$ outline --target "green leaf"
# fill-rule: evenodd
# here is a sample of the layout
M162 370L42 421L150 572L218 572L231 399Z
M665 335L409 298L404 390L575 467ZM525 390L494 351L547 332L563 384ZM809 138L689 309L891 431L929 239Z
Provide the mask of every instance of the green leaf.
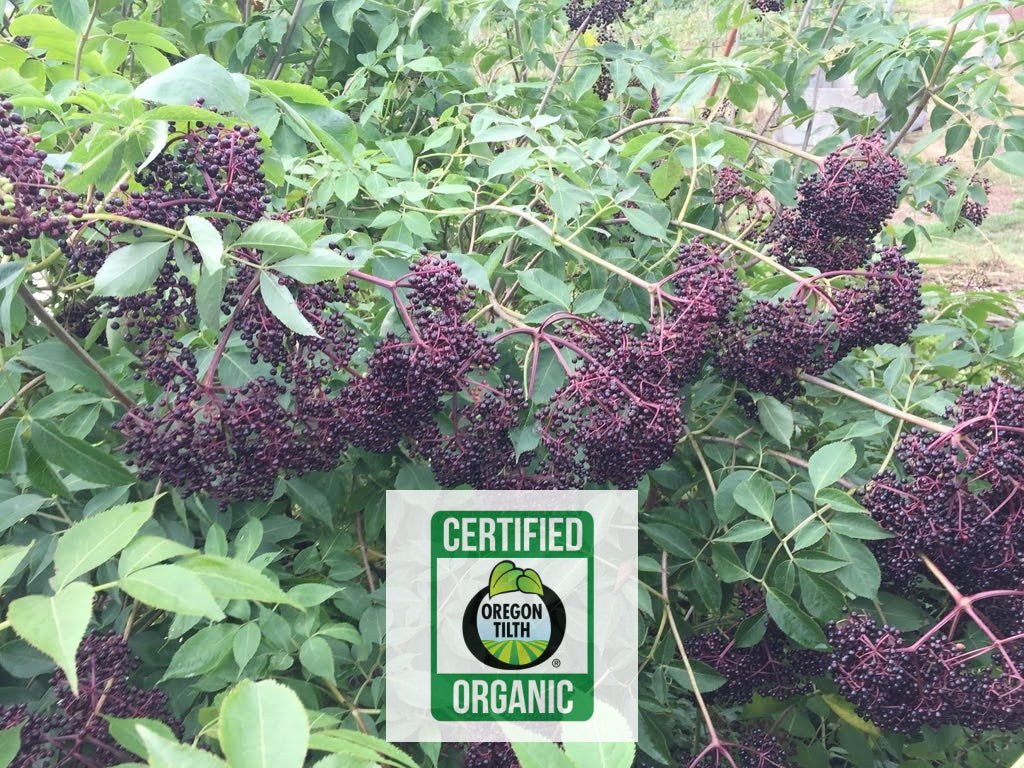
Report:
M769 434L788 448L794 431L794 419L792 411L789 407L770 395L766 395L757 402L758 417L762 425Z
M150 768L228 768L228 764L208 751L204 751L188 745L181 744L166 738L150 730L144 724L140 724L135 726L140 740L144 748Z
M90 14L90 8L87 0L53 0L52 5L53 15L65 26L77 33L82 33L88 22Z
M0 531L6 530L35 512L46 503L47 499L36 494L21 494L7 499L0 503Z
M271 603L293 604L290 598L269 578L252 566L230 558L212 555L198 555L180 560L180 565L199 575L216 598L245 599Z
M712 543L712 559L714 570L722 581L729 583L747 579L751 576L740 563L734 551L726 544Z
M519 743L513 742L512 746L521 768L577 768L564 751L552 742L537 741L539 742L523 742Z
M262 272L260 276L261 295L267 307L286 327L299 334L320 337L307 318L303 315L290 291L267 272Z
M893 534L886 531L866 513L843 513L830 520L828 524L830 530L837 534L854 539L877 540L892 538Z
M74 582L51 597L31 595L17 599L10 604L7 617L16 633L25 641L53 659L64 672L74 695L78 696L78 681L75 663L75 655L91 619L93 594L92 588L82 582Z
M80 576L105 563L129 544L142 526L152 515L156 497L142 501L116 506L78 522L64 532L58 541L54 555L55 574L54 579L55 588L59 590Z
M130 244L119 248L109 254L95 277L93 296L129 297L143 292L152 287L167 259L170 243L166 241L145 241Z
M119 580L119 587L132 597L147 605L163 610L186 615L202 616L218 621L224 619L224 615L210 591L198 576L180 566L172 564L158 564L133 572Z
M500 594L518 591L518 578L523 575L522 569L516 568L511 561L501 561L492 570L489 582L489 596L493 597Z
M329 645L323 637L314 636L305 640L299 648L299 658L302 665L309 673L317 677L333 680L335 668L333 654Z
M287 591L287 595L293 604L302 607L314 607L321 604L344 589L341 587L314 583L298 584Z
M119 558L118 569L119 576L123 577L133 572L172 558L195 554L195 550L178 543L162 537L145 535L135 538L124 550Z
M232 249L243 248L249 248L262 251L266 254L280 257L306 253L310 248L295 231L285 223L277 220L267 219L261 219L248 227L232 245ZM264 264L269 260L264 259Z
M0 472L7 472L11 466L12 460L15 454L15 449L20 421L18 418L5 418L0 420Z
M667 210L663 222L642 208L623 208L622 212L629 223L638 233L649 237L661 239L665 237L668 223L667 218Z
M821 576L803 571L798 571L801 602L813 616L821 621L826 621L838 619L846 602L843 594L835 587Z
M337 279L357 266L342 254L326 248L313 247L310 251L290 257L274 264L273 269L306 284L313 284L324 281Z
M216 108L222 112L244 113L246 99L228 70L207 55L197 55L173 66L146 80L134 90L134 94L137 98L159 104L191 105L201 96L205 101L204 106Z
M21 563L28 552L31 548L32 544L22 546L10 545L0 546L0 586L4 585Z
M770 521L775 501L775 493L770 483L758 474L754 474L739 483L733 493L734 502L745 510L765 521Z
M254 622L250 622L241 626L233 640L232 649L233 657L240 670L243 670L255 654L258 649L262 639L262 634L258 624Z
M316 731L310 735L309 750L327 751L339 755L343 755L372 763L380 763L407 768L418 768L417 764L402 750L375 736L352 730L337 730ZM348 764L342 763L347 768Z
M874 738L881 738L883 734L876 726L857 715L854 706L847 700L838 694L832 693L822 693L821 697L834 713L840 717L845 723Z
M850 512L862 515L867 514L865 509L857 500L846 493L835 488L825 488L816 493L815 498L819 503L826 504L838 512Z
M680 527L669 523L641 523L641 530L654 541L657 546L673 554L688 559L696 557L696 551L690 538Z
M809 459L808 470L813 487L816 492L834 483L853 467L856 461L856 451L851 443L840 442L827 445L815 451Z
M571 287L564 281L541 269L536 268L524 270L517 275L520 283L526 291L544 301L553 303L567 310L569 309L572 299Z
M138 734L136 726L140 725L169 740L176 740L173 731L163 722L146 718L122 718L103 716L107 722L110 735L122 746L130 752L141 757L146 758L146 749Z
M21 748L21 742L20 733L25 724L25 720L17 725L5 729L0 732L0 768L7 768L14 760Z
M756 520L744 520L731 527L728 533L716 538L716 541L723 542L736 542L738 543L756 541L764 538L773 532L772 526L764 522Z
M225 623L218 623L200 630L178 647L163 676L162 680L188 678L204 674L218 667L232 650L234 638L239 626Z
M295 692L281 684L270 680L265 680L255 683L246 679L233 689L225 698L221 706L219 721L219 740L221 748L232 768L302 768L306 755L309 738L309 728L304 707Z
M799 645L809 648L819 648L823 650L827 647L826 639L818 624L808 615L801 610L793 598L772 587L768 586L765 592L766 606L770 615L782 631Z
M670 154L651 173L649 183L656 196L664 201L683 178L683 166L674 154Z
M1024 151L1011 151L998 155L994 155L991 159L992 163L999 169L1012 175L1024 176Z
M308 85L300 83L263 79L254 79L253 84L262 90L279 97L288 99L293 102L300 104L308 104L316 106L330 107L330 102L321 91Z
M847 560L849 564L837 570L834 575L844 587L856 595L870 599L876 596L881 580L880 569L871 551L860 541L833 534L829 540L829 553L839 558Z
M100 377L62 343L53 339L30 347L21 352L16 359L49 375L59 377L71 383L80 385L93 391L107 393Z
M44 420L36 420L32 422L31 433L32 444L44 459L71 472L86 481L109 486L131 484L136 477L119 461L110 454L95 447L85 441L65 434L51 422Z
M185 216L185 222L193 241L201 255L205 269L211 273L219 271L223 266L224 243L221 234L211 222L206 218L194 215Z
M565 753L578 768L630 768L634 763L636 748L635 742L566 742L564 746Z
M517 580L517 586L520 592L531 594L543 595L543 588L539 574L534 569L525 569L523 573Z

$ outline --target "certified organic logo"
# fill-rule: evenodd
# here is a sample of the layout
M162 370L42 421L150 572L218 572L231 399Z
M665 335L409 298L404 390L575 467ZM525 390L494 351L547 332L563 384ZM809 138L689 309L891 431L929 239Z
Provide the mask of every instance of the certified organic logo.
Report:
M518 568L512 560L503 560L495 565L490 573L489 584L478 592L467 605L463 619L463 636L467 647L474 657L490 667L500 669L526 669L542 664L554 655L564 638L566 621L565 607L553 589L544 586L537 570Z
M432 582L431 713L440 721L586 721L594 712L593 582L595 546L592 517L586 512L535 512L439 511L431 519Z

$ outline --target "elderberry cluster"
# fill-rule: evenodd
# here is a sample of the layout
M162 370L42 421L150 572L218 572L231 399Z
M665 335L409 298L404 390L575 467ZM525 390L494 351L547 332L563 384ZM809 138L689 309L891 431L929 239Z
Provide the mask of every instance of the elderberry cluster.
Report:
M571 31L597 29L597 38L603 42L614 38L610 29L617 21L622 21L631 9L643 3L645 0L570 0L563 9Z
M466 744L463 751L463 768L520 768L520 764L510 744L502 742L477 742Z
M756 10L762 13L779 13L785 10L784 0L750 0L751 7Z
M875 520L895 537L873 543L873 550L890 582L907 587L922 570L919 554L925 554L962 589L973 591L988 589L1017 589L1024 581L1024 388L995 380L977 389L966 388L945 415L956 423L947 434L935 435L915 428L899 442L896 453L903 466L902 478L891 471L875 476L860 499Z
M786 264L811 266L823 271L855 269L869 261L874 250L874 240L897 206L901 184L907 174L905 166L885 149L883 137L878 134L868 137L858 137L828 155L817 172L802 179L798 187L798 202L796 208L784 208L764 235L773 256Z
M29 133L21 115L15 111L12 102L0 100L0 221L4 222L0 230L0 253L23 257L27 255L30 243L45 234L58 239L67 233L70 217L80 216L89 208L79 195L62 189L58 185L64 174L62 170L49 170L44 163L48 153L38 147L42 136Z
M920 268L904 256L902 247L881 249L874 260L856 270L836 270L805 279L791 296L775 300L757 299L719 332L716 365L723 376L741 383L750 390L764 392L784 401L803 392L800 373L817 375L826 371L855 349L882 343L902 344L920 321L922 306L920 295Z
M117 743L109 733L107 718L146 718L166 723L180 738L183 724L168 711L166 695L156 689L142 690L131 685L127 679L140 662L122 638L116 634L92 632L84 638L76 654L76 667L79 683L79 695L73 695L65 675L59 669L49 681L56 696L56 708L49 712L29 711L25 705L0 707L0 730L20 726L20 748L10 764L11 768L101 768L134 761L135 757Z
M829 625L827 637L834 650L830 671L841 693L856 707L859 714L884 730L913 734L923 726L937 727L947 724L956 724L978 731L992 729L1016 730L1024 726L1024 683L1017 672L995 664L992 668L973 669L965 665L969 657L963 645L935 632L908 644L900 631L886 625L880 626L866 615L854 615Z
M688 768L726 768L734 765L738 768L789 768L793 765L778 738L772 734L755 727L729 737L730 741L721 743L713 749L709 749L697 762L688 754L684 754L679 760L679 765ZM727 758L726 753L732 760Z
M989 211L986 203L991 190L991 182L989 178L973 174L967 181L967 187L957 219L954 225L954 229L962 229L968 221L975 226L980 226L988 215ZM949 198L953 198L958 194L957 185L953 179L947 177L944 183L946 193ZM941 157L936 161L939 166L955 165L955 161L949 157ZM926 204L924 209L932 211L930 204Z
M689 657L707 664L726 680L719 688L704 694L708 700L724 704L741 704L750 701L755 692L765 696L782 699L811 690L811 678L826 672L829 654L795 647L772 619L765 617L763 621L764 633L756 642L738 646L735 638L740 622L725 630L710 630L698 633L686 639L684 645ZM738 604L746 619L764 611L763 593L756 589L745 587L738 593Z

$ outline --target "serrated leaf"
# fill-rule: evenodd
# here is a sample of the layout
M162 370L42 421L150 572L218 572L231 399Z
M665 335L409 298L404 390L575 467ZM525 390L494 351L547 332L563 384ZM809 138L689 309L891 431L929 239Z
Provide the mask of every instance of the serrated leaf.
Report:
M683 166L674 154L670 154L650 174L650 185L656 196L664 201L683 178Z
M765 521L770 521L775 501L775 493L770 483L758 474L754 474L739 483L733 493L733 499L740 507Z
M689 559L696 557L696 551L690 538L681 528L670 523L641 523L641 530L652 539L657 546L677 556Z
M53 464L68 470L84 480L106 486L131 484L136 478L124 465L110 454L95 447L83 440L68 435L47 420L36 420L32 422L31 435L32 444L43 458Z
M313 607L321 604L343 590L343 588L325 584L308 583L297 585L288 590L287 595L294 605L302 607Z
M742 581L749 578L750 574L741 565L734 551L726 544L712 543L712 560L714 569L721 580L728 583Z
M76 523L64 532L58 541L54 555L55 574L54 587L58 590L80 576L105 563L129 544L142 526L152 515L156 497L142 501L120 505L99 513Z
M772 526L764 522L756 520L744 520L731 527L729 531L725 534L716 538L716 541L741 543L754 541L762 539L774 532Z
M261 219L248 227L232 245L232 249L245 247L262 251L266 254L281 257L306 253L310 248L297 233L285 223L277 220L267 219ZM269 260L264 259L264 264Z
M8 471L15 453L15 445L21 419L13 418L0 419L0 472L4 472Z
M667 210L663 216L664 221L660 220L643 208L627 208L622 209L623 214L631 226L639 233L646 236L660 239L665 237L668 223ZM663 211L651 206L652 209L660 213Z
M173 541L159 536L140 536L131 541L121 554L118 564L118 575L123 577L133 572L172 558L195 554L195 550Z
M215 272L204 271L200 276L197 284L195 301L201 321L206 328L216 332L220 330L222 323L222 306L224 293L229 279L228 272L224 270L219 270Z
M224 243L221 234L211 222L206 218L194 215L185 216L185 222L193 241L201 255L204 267L209 272L213 273L219 271L223 266Z
M232 649L233 657L240 670L243 670L256 653L262 640L262 633L257 622L250 622L241 626L233 640Z
M575 765L579 767L585 766L589 768L630 768L634 763L636 748L635 742L566 742L564 746L566 754Z
M542 269L535 268L524 270L518 274L518 279L523 288L532 295L546 302L550 302L568 310L572 300L571 289L567 283Z
M165 672L162 679L183 679L207 673L219 666L231 651L238 626L225 623L218 623L201 629L179 646Z
M64 671L73 694L78 695L78 681L75 662L75 655L91 619L93 592L92 588L82 582L74 582L51 597L31 595L17 599L10 604L7 618L15 632L25 641L51 658Z
M835 578L848 590L858 596L871 599L876 596L881 580L880 569L871 551L860 541L834 534L829 537L829 552L837 557L847 560L849 564L835 571Z
M847 724L864 733L874 738L881 738L882 733L876 726L857 715L854 706L847 700L838 694L832 693L822 693L821 697L837 716Z
M824 446L813 453L808 461L808 471L814 490L818 491L834 483L853 467L856 461L856 451L851 443L839 442Z
M1010 174L1020 176L1024 176L1024 151L1012 151L997 155L992 156L991 161L998 169Z
M144 724L137 724L136 729L139 739L145 750L149 768L229 768L228 764L208 751L204 751L188 745L181 744L166 738L150 730Z
M815 498L819 503L826 504L838 512L850 512L862 515L867 514L862 505L854 498L836 488L825 488L816 493Z
M203 616L218 621L224 619L224 615L210 591L198 576L180 566L172 564L158 564L133 572L119 580L119 585L122 590L132 597L147 605L162 610L185 615Z
M244 113L246 99L229 71L207 55L197 55L175 65L151 77L138 86L134 92L135 97L158 104L189 105L194 104L198 98L204 98L206 107L214 107L223 112Z
M323 637L313 636L305 640L300 647L299 652L300 663L313 676L334 680L334 661L333 654L328 643Z
M228 693L221 704L218 731L220 747L232 768L303 768L309 739L309 727L304 707L295 692L282 684L269 680L254 682L245 680Z
M143 292L152 287L167 259L170 243L166 241L145 241L130 244L117 249L109 254L95 277L93 296L130 297Z
M304 284L313 284L324 281L337 279L358 266L342 254L327 248L314 248L306 253L295 255L274 264L274 270L293 278Z
M829 521L828 526L832 532L854 539L877 540L892 538L893 534L886 531L866 513L857 513L845 513L838 515Z
M168 740L175 740L175 736L169 726L160 721L144 718L122 718L103 716L107 722L110 735L122 746L130 752L141 757L146 758L146 749L136 730L136 726L141 725Z
M286 327L299 334L320 337L307 318L303 315L290 291L282 285L268 272L262 272L260 276L261 295L267 307Z
M532 742L512 743L512 747L521 768L577 768L562 749L552 742Z
M277 585L261 572L252 566L227 557L211 555L198 555L184 559L178 564L200 576L215 597L229 599L245 599L263 602L293 605L292 601Z
M309 745L310 750L326 751L374 763L382 763L403 768L418 768L417 764L402 750L378 737L352 730L339 730L314 731L310 736Z
M846 601L843 594L834 586L822 577L805 571L798 571L801 602L815 618L821 621L827 621L837 619L841 614Z
M32 544L22 546L10 545L0 546L0 586L4 585L21 563L28 552L31 548Z
M788 448L794 431L794 419L792 411L789 407L772 396L767 395L757 402L758 417L762 425L769 434Z
M801 610L793 598L781 592L770 585L765 591L765 599L768 612L782 631L795 642L803 647L823 649L827 647L826 639L819 625L808 615Z

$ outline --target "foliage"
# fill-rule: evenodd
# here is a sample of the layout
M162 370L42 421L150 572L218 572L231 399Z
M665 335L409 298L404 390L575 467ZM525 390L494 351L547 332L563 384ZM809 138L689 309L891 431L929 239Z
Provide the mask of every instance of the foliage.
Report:
M63 0L13 9L0 38L0 332L0 577L6 597L0 646L4 693L0 762L9 765L291 766L630 765L630 745L391 745L379 738L383 717L383 488L639 487L641 500L641 724L635 765L1007 765L1018 756L1008 732L1020 728L1024 587L1020 576L1024 329L1006 295L955 296L924 284L912 252L922 228L893 228L898 205L937 213L950 231L978 227L986 213L985 164L1024 174L1024 118L1008 93L1020 36L993 23L998 3L971 4L941 29L894 20L873 4L717 3L710 31L725 42L724 55L678 54L652 31L664 9L617 0L521 5L514 0L372 3L356 0L123 3ZM879 115L832 108L837 132L813 147L790 147L772 137L779 121L801 126L813 115L808 83L818 69L878 98ZM920 159L933 142L958 163Z

